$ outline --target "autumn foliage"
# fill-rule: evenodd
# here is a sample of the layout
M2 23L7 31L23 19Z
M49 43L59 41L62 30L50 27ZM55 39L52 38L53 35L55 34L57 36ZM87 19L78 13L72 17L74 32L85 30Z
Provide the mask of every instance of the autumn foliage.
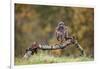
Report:
M34 41L40 41L38 42L45 41L49 43L49 44L53 44L60 43L56 40L55 35L55 29L59 21L64 21L66 26L68 26L69 30L70 36L74 35L78 41L85 51L86 52L86 56L94 56L94 10L93 8L79 7L72 7L54 6L38 5L24 4L15 4L15 23L14 21L15 27L15 57L23 56L24 52L25 54L25 49L29 47L32 43ZM63 55L67 56L71 54L71 55L75 55L79 54L79 51L73 46L71 47L70 47L66 50L65 48L62 52L62 50L52 51L48 52L48 54L59 55L59 56Z

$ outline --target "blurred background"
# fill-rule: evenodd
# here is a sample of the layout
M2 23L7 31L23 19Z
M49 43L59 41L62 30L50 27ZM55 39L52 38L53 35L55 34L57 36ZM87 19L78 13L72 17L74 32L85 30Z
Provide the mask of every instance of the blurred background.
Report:
M15 36L15 57L18 57L23 56L24 52L25 54L25 49L31 46L32 42L35 41L43 41L48 43L52 45L57 43L57 41L55 37L55 29L58 24L59 21L64 21L65 25L68 26L68 29L71 36L74 35L77 39L80 45L82 46L86 53L86 56L94 57L94 10L93 8L79 7L72 7L54 6L38 5L24 4L15 4ZM74 46L73 47L69 47L66 51L66 49L62 51L63 50L55 50L51 51L51 54L56 55L62 55L67 56L71 54L72 55L77 55L79 52Z

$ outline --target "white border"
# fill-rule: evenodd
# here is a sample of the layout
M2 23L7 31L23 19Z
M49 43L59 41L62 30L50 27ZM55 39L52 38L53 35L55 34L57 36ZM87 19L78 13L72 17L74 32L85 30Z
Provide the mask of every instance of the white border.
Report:
M95 7L95 1L93 0L89 1L89 0L88 1L84 0L33 0L35 1L31 0L13 0L13 3L21 3L28 4L32 4L45 5L53 5L57 6L55 5L60 6L70 6L74 7L72 6L77 7L90 7L88 8L92 7L91 8Z
M10 42L11 40L10 45L11 49L10 47L11 50L10 51L11 54L10 59L11 64L10 62L10 68L13 69L14 69L14 40L15 42L14 37L14 29L15 31L14 26L14 19L15 21L14 16L14 2L12 0L11 5L11 9L10 7L11 13L10 11L11 16L10 20L11 19L10 23L11 22L10 32L11 30L10 38Z
M76 0L65 1L65 0L64 1L56 0L55 1L53 0L48 1L50 0L47 1L47 0L42 1L44 0L40 1L42 0L33 0L35 1L31 0L12 0L11 5L11 68L14 69L23 69L21 68L27 69L31 69L35 68L39 69L43 68L44 69L51 69L52 68L57 69L55 68L60 69L62 69L63 66L63 69L67 69L65 68L69 69L71 68L72 69L77 69L75 68L79 69L80 69L80 68L85 66L86 67L90 67L90 66L95 64L97 62L88 62L90 63L86 62L81 62L83 63L79 62L75 62L69 63L71 62L67 63L63 63L51 64L41 64L37 65L39 64L35 65L26 65L18 66L14 66L14 3L18 3L31 4L35 4L39 5L37 4L42 5L49 5L64 6L70 6L74 7L72 6L77 7L88 7L95 8L96 7L93 1L90 3L86 1L79 1L75 2Z

